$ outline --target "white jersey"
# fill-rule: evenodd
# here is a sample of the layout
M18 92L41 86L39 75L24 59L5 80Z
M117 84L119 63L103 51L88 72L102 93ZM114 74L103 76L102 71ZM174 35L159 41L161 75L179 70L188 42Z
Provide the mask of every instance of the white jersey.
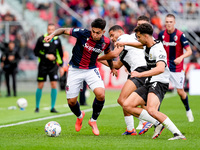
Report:
M129 72L129 73L133 71L137 68L142 66L146 66L146 61L144 57L144 51L143 49L139 49L131 46L125 46L123 50L120 54L119 56L120 60L127 69ZM138 42L135 36L133 35L124 34L120 36L117 40L117 41L128 42Z
M165 62L165 71L163 73L150 77L149 78L149 82L151 83L157 81L163 83L169 83L170 72L168 67L167 64L167 55L162 43L160 41L156 41L156 42L153 46L149 48L145 47L145 58L147 62L147 67L151 69L156 67L156 63L159 61L161 61Z

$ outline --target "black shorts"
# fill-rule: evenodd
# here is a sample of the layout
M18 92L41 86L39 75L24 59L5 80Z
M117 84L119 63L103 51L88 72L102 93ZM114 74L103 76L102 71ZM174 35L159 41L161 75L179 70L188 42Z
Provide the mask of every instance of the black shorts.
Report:
M159 98L160 102L161 103L163 99L165 94L168 90L168 85L170 84L158 82L152 82L154 83L149 83L144 85L144 86L141 87L134 91L146 102L147 102L147 97L149 92L150 93L152 92Z
M141 87L142 86L145 84L145 81L147 77L140 77L142 78L135 77L131 77L129 74L128 79L130 80L135 84L137 88ZM148 70L149 69L145 66L141 66L143 67L139 67L134 70L138 72L143 72Z
M58 73L58 67L56 63L55 65L47 66L39 65L38 68L38 74L37 81L40 82L46 81L47 75L49 75L50 82L51 81L57 81L58 79L58 75L57 71Z

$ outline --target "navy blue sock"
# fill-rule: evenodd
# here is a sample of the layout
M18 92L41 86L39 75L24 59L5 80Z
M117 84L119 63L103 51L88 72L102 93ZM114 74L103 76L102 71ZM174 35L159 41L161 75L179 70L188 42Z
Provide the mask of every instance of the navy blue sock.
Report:
M103 101L98 101L95 97L93 104L93 111L92 118L95 120L97 120L98 116L99 116L102 109L104 105L105 100Z
M188 96L187 95L185 99L181 99L185 107L186 111L188 111L190 109L188 100Z
M77 103L73 106L71 106L68 104L72 112L73 112L78 118L81 114L80 106L77 100Z

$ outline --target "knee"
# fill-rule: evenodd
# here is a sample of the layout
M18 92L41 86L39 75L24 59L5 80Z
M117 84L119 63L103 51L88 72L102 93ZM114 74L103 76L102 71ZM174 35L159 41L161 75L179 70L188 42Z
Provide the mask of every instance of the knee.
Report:
M125 103L124 101L122 106L124 110L129 110L130 108L130 103L126 102Z
M153 117L155 117L156 111L155 109L151 108L147 108L147 112Z
M119 105L120 104L122 107L123 105L124 99L120 98L119 97L117 101Z
M73 106L75 106L77 102L78 101L74 101L70 99L67 99L68 103L68 105Z
M96 99L100 101L104 101L105 99L105 93L101 93L96 95Z

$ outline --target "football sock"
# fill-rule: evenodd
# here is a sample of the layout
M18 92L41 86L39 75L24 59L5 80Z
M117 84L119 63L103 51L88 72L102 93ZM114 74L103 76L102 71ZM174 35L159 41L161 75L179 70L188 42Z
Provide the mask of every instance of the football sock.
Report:
M51 109L53 109L55 105L56 101L57 93L57 89L53 89L52 87L51 92Z
M99 116L102 109L104 105L105 100L103 101L98 101L95 97L93 104L93 111L92 118L95 120L97 120L98 116Z
M124 116L125 121L127 128L128 131L132 131L134 127L134 120L132 115L128 116Z
M167 117L163 122L164 126L174 134L175 133L179 134L180 136L181 134L181 132L179 130L171 120Z
M181 99L185 107L186 111L188 111L190 109L188 100L188 96L187 95L185 99Z
M139 117L138 118L143 120L147 120L146 121L150 122L156 126L159 124L160 124L160 122L154 118L150 115L149 115L147 111L143 109Z
M81 113L80 106L77 100L77 103L73 106L71 106L68 104L72 112L78 117L80 117Z
M41 98L42 94L42 89L37 88L36 93L36 108L39 108Z

